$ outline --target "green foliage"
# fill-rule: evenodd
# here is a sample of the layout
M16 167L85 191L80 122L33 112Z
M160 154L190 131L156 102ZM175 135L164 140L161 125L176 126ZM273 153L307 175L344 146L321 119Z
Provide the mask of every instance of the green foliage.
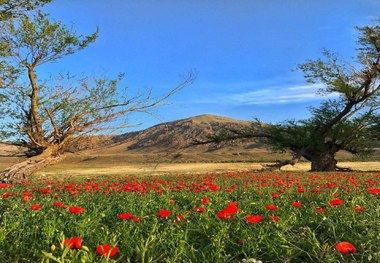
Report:
M53 0L0 0L0 22L15 19L26 14L27 13L41 7L46 4L52 1Z
M122 78L122 74L113 79L106 77L74 77L67 73L45 79L41 79L38 74L41 65L56 62L85 48L96 40L99 31L89 35L81 35L59 22L53 20L47 14L37 11L31 14L19 16L16 20L8 21L2 29L2 44L7 47L2 55L3 59L1 64L3 72L0 84L5 88L0 90L0 98L2 102L0 106L0 119L3 124L0 128L0 140L8 139L20 146L27 147L26 156L31 157L41 154L47 149L55 156L65 153L70 147L78 141L83 134L93 133L125 127L125 122L115 125L116 119L133 112L147 112L154 107L162 105L164 100L185 86L192 83L195 77L192 73L182 82L166 94L157 98L152 97L151 91L147 90L143 93L131 96L126 88L119 88L118 84ZM27 9L39 6L48 1L34 1L30 6L26 4L23 8Z
M24 18L36 9L37 9L52 1L50 0L0 0L0 89L9 87L9 86L13 85L16 80L19 76L19 69L14 64L10 63L9 59L11 51L12 51L11 44L9 41L9 31L12 27L13 23L19 22L21 18ZM0 94L0 99L5 95Z
M356 65L345 61L335 54L324 49L324 58L309 61L299 66L308 82L324 84L318 92L323 95L333 94L338 98L323 101L320 106L310 108L312 116L308 119L302 120L287 120L282 123L268 126L266 130L266 141L274 150L283 151L291 151L295 158L303 157L312 162L316 164L315 169L334 169L335 155L339 150L345 150L354 154L368 154L380 137L379 121L380 111L380 24L358 28L360 34L358 42ZM331 162L332 165L324 167L323 162Z
M271 146L273 150L280 151L285 151L290 150L296 154L308 156L308 150L312 153L319 152L336 152L340 150L345 150L354 154L365 155L371 152L376 142L380 137L380 130L377 128L379 124L379 116L374 114L363 113L355 117L343 120L335 124L326 132L322 134L319 133L319 128L328 123L341 112L343 106L341 102L336 100L329 100L322 103L320 107L316 108L311 108L312 117L308 119L299 121L291 120L275 125L272 125L267 128L269 135L266 141ZM365 116L362 114L368 114Z
M48 18L48 15L38 12L32 17L25 16L20 19L20 24L12 25L7 36L7 42L10 43L10 56L23 66L31 66L35 67L44 63L55 61L61 58L75 53L85 48L91 43L95 41L97 37L97 32L87 36L78 35L72 30L67 28L60 22L55 22Z
M37 180L29 184L19 184L0 190L0 194L15 193L15 195L0 199L0 262L20 262L24 259L34 262L117 262L242 262L255 259L264 262L378 262L380 258L380 249L378 245L379 213L377 196L369 193L368 187L379 189L380 179L376 174L366 173L349 174L337 173L300 174L288 173L229 173L178 175L131 177L104 177L70 180ZM119 252L110 259L96 255L95 248L102 243L119 246ZM221 219L216 216L230 202L237 202L239 210L231 219ZM355 245L357 252L350 255L343 255L333 247L340 241L348 241ZM63 246L63 239L71 237L82 237L82 248L70 250ZM245 215L264 215L263 221L253 224L246 222ZM139 223L118 218L119 213L129 213L141 219ZM71 214L67 208L72 205L86 208L83 214ZM169 218L160 218L156 213L162 209L171 210ZM336 207L330 206L329 201L339 197L345 204ZM212 183L221 189L214 191L206 190L196 191ZM33 195L28 202L22 202L26 190ZM274 211L264 208L270 204L275 204L279 210ZM41 210L31 210L31 204L41 204ZM65 202L65 208L52 205L57 201ZM316 213L318 207L327 208L325 213ZM205 213L196 212L196 207L205 207ZM301 202L302 206L297 208L291 205L296 201ZM269 218L274 215L280 218L276 223ZM208 205L200 202L206 197L210 199ZM127 191L119 190L129 186L134 190ZM363 211L354 211L355 207L364 207ZM271 197L273 192L281 194L276 198ZM183 215L184 219L178 221L177 215ZM184 189L177 189L176 185L182 185ZM312 189L320 189L313 194ZM305 192L299 190L300 185Z

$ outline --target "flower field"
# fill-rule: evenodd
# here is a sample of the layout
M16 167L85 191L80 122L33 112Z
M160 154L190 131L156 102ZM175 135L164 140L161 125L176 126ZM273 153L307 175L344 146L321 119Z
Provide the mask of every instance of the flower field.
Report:
M163 176L137 176L80 178L70 181L42 179L12 185L0 184L0 262L297 262L380 262L380 173L277 173L227 172L200 174L170 174Z

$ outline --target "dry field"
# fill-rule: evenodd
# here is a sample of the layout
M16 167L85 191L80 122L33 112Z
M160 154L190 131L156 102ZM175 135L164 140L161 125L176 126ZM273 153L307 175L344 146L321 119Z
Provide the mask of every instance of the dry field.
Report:
M39 173L43 176L52 175L77 176L116 175L132 174L139 175L145 174L148 175L155 175L171 173L171 174L176 173L182 174L191 173L198 173L230 171L244 171L259 170L263 166L258 163L163 163L155 164L151 163L147 164L140 164L132 163L127 165L91 166L83 166L57 165L46 169ZM342 162L338 164L343 167L349 167L355 170L364 171L380 171L380 162ZM307 171L311 168L309 163L299 163L293 167L289 165L282 168L285 171Z
M49 167L39 173L42 176L52 175L77 176L116 175L132 174L137 175L155 175L171 173L202 173L220 171L247 171L258 170L262 168L262 164L267 163L267 161L249 162L212 162L208 163L202 162L180 163L167 162L160 160L155 161L151 158L145 159L147 162L141 161L145 158L139 158L135 160L128 158L130 162L126 162L124 158L120 158L113 156L108 158L90 158L86 159L80 158L68 158L63 162L51 167ZM364 171L380 171L380 162L376 161L366 162L339 162L338 165L342 167L348 167L355 170ZM281 169L285 171L308 171L310 168L310 163L302 162L294 166L287 165ZM20 160L16 158L0 158L0 170Z

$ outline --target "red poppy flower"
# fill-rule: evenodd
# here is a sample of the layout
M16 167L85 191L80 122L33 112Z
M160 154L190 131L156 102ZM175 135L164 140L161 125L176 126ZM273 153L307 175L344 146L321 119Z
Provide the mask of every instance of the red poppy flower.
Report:
M141 222L141 218L139 218L132 216L131 219L134 223L138 223Z
M237 213L239 209L238 209L237 205L239 204L236 202L229 202L229 204L225 209L221 211L217 214L218 218L225 219L232 219L231 216L232 215Z
M356 248L351 243L347 242L338 242L340 243L336 244L335 248L342 253L347 254L355 253L356 252Z
M107 244L108 245L103 245L97 246L97 248L96 250L98 254L102 256L104 255L110 257L114 256L118 251L118 247L116 245L115 247L111 247L111 245Z
M171 199L167 202L171 203L175 203L177 201L172 199Z
M11 184L1 183L0 184L0 188L9 188L13 186Z
M82 246L82 241L80 237L73 237L71 238L65 239L64 242L64 246L69 246L71 250L72 249L80 249Z
M278 193L272 192L272 198L279 198L280 196Z
M158 216L163 217L161 218L166 218L170 216L171 212L168 210L161 210L158 212Z
M70 206L69 208L69 212L71 213L78 214L83 213L85 210L85 208L73 206Z
M209 198L205 198L201 200L201 203L204 204L209 204Z
M28 195L24 196L23 197L22 202L24 202L25 203L30 201L30 196Z
M203 207L199 207L195 209L195 211L201 213L205 212L205 208Z
M302 206L302 203L300 202L293 202L293 204L292 205L297 208Z
M231 203L223 210L227 213L230 214L234 214L238 212L238 209L237 204L233 203Z
M54 201L53 206L60 207L64 207L64 205L65 207L64 202L55 202Z
M370 187L366 189L370 192L370 194L374 195L378 195L380 192L380 188L374 188Z
M354 210L358 212L360 212L364 210L364 206L357 206L359 207L355 207Z
M178 215L177 218L178 221L180 221L184 219L184 216L182 215Z
M304 191L306 190L302 187L298 187L297 190L297 192L302 193L306 192Z
M2 196L3 199L6 199L7 198L15 195L15 193L4 193Z
M221 219L225 219L230 217L230 214L228 213L224 210L220 211L218 214L217 212L217 217Z
M269 210L277 211L277 209L276 205L266 205L265 208Z
M281 219L277 216L269 216L270 219L274 221L278 221Z
M323 208L318 208L320 207L316 208L316 212L320 213L324 213L328 210L327 209Z
M343 200L337 199L333 200L331 200L330 203L331 206L339 206L343 204Z
M122 213L118 215L119 218L125 220L131 219L133 216L133 214L131 213Z
M38 210L42 208L42 206L38 204L34 204L29 207L33 210Z
M264 217L260 215L248 215L245 217L248 222L251 223L258 223L263 220Z

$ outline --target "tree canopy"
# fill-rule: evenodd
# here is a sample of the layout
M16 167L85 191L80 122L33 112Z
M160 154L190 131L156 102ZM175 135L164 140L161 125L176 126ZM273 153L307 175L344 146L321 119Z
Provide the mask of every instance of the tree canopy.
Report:
M0 129L0 140L6 140L11 143L25 148L25 156L31 159L6 169L0 175L1 180L12 180L21 179L48 165L59 161L66 152L86 134L95 134L106 130L115 129L127 126L125 119L119 119L133 112L148 113L155 107L165 104L165 100L179 90L193 82L195 78L195 74L191 72L176 86L162 95L155 97L150 89L138 94L133 94L125 87L120 87L119 83L122 78L122 74L113 78L105 77L76 77L68 73L64 73L44 79L40 77L38 73L42 65L48 65L85 48L96 40L98 32L88 35L81 35L45 14L39 11L31 14L20 16L17 21L12 21L2 29L2 38L8 47L5 61L8 69L3 71L11 74L7 81L1 82L4 88L0 90L1 101L0 108L0 118L2 125ZM36 1L36 5L45 1Z
M344 150L354 154L362 154L370 152L376 140L380 139L380 103L379 99L380 93L380 22L372 26L358 27L359 36L356 59L350 63L344 60L335 54L326 50L323 53L323 58L308 61L298 67L303 71L306 80L310 83L320 83L324 85L318 92L323 95L333 94L335 98L323 101L320 106L310 108L312 117L302 120L287 120L278 124L264 125L259 122L254 122L249 130L241 131L227 131L215 136L208 142L246 138L259 138L275 151L288 151L292 153L293 159L288 161L280 162L272 167L280 167L286 164L293 164L302 157L311 162L311 171L332 171L338 169L335 156L338 151Z

